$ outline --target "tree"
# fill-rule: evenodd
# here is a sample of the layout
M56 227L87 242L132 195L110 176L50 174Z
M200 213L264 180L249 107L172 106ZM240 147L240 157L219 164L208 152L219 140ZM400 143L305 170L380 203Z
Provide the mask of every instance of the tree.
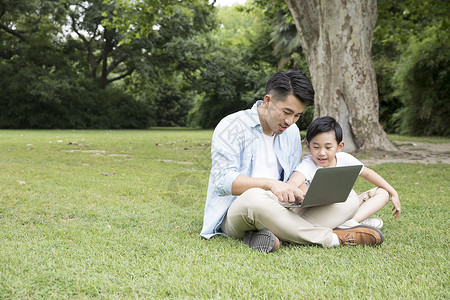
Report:
M140 22L139 30L136 34L151 38L152 49L144 55L146 63L140 63L138 71L132 76L134 80L125 82L133 84L125 88L133 90L133 94L151 105L156 126L186 126L188 113L192 108L202 88L198 83L197 78L203 69L209 67L209 48L206 38L211 30L216 27L214 11L213 7L207 4L208 0L191 0L180 3L160 12L159 16L153 21L153 25L140 14L134 15L133 11L141 8L127 7L127 14L136 17L124 18L121 24ZM212 79L218 81L217 77Z
M370 55L372 42L373 31L377 18L377 5L375 0L365 1L350 0L346 1L331 1L321 0L311 1L285 0L294 19L304 52L307 59L313 85L316 91L315 104L315 117L327 115L336 118L343 127L344 133L345 149L350 152L355 150L374 149L395 150L394 146L388 139L386 134L379 124L379 106L376 79Z
M268 77L274 71L277 60L272 57L269 43L270 37L270 24L255 10L245 10L235 7L219 7L218 12L218 21L221 25L217 30L197 41L201 45L190 60L198 62L198 69L192 80L192 85L200 96L196 100L195 105L189 116L189 122L191 126L199 126L205 128L215 127L220 120L227 115L242 109L248 108L258 99L262 99L264 92L264 84ZM189 61L180 57L179 61L189 65L193 65ZM181 47L190 46L185 43Z
M85 1L79 0L65 5L70 22L70 30L74 33L66 36L67 41L66 52L76 59L76 61L81 62L81 66L97 84L100 88L105 89L109 84L127 77L133 73L141 62L142 51L151 52L152 45L149 39L140 39L136 38L127 43L122 42L125 38L125 34L119 31L112 23L113 16L123 14L118 5L112 1L95 0Z
M84 57L71 52L66 37L67 33L64 29L68 19L67 15L68 11L64 1L38 1L34 0L26 1L8 0L0 3L0 73L0 128L144 128L148 126L148 106L144 103L138 103L132 96L124 94L118 88L101 89L84 75Z
M78 0L70 1L36 0L23 1L15 0L2 0L0 6L0 98L0 128L144 128L150 125L173 126L185 126L189 112L196 96L188 91L189 77L196 73L202 61L190 59L197 51L195 40L199 35L209 31L214 25L213 5L208 5L208 0L167 1L151 0L140 1L116 0Z

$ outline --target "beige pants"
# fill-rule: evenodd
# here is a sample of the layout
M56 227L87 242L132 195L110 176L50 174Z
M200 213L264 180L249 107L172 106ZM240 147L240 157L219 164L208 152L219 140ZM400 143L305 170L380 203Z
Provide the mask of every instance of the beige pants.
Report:
M359 202L359 206L360 206L365 202L369 200L369 199L373 197L378 189L378 187L376 187L362 193L358 194Z
M292 243L301 244L318 244L326 247L330 246L332 239L332 229L352 218L355 214L359 206L359 199L353 189L345 202L315 207L286 209L278 201L276 197L271 192L258 188L254 188L248 190L237 198L230 207L222 224L222 231L229 236L238 239L242 239L246 231L267 229L274 233L280 240Z

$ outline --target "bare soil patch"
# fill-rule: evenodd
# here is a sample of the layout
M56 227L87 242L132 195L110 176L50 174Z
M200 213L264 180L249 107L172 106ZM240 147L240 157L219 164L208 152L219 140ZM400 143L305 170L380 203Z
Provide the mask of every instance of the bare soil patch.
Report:
M430 164L441 163L450 164L450 143L440 143L418 142L404 142L397 141L393 143L398 147L398 151L393 152L379 151L374 150L368 151L363 151L355 154L364 164L371 165L379 164L389 162L395 162L418 163Z

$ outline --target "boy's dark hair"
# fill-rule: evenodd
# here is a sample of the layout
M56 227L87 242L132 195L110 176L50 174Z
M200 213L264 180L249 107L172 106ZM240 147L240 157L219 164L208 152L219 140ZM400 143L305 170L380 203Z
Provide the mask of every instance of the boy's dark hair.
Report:
M343 136L342 128L341 127L339 123L333 118L329 116L323 116L325 117L318 118L313 121L312 121L307 130L306 139L308 143L316 136L321 133L332 131L336 132L335 133L336 140L338 144L342 142Z
M281 71L276 73L272 75L266 84L266 94L272 94L276 100L285 99L288 95L292 94L303 102L307 105L313 105L314 101L314 90L312 85L309 79L301 71L295 70L290 70L286 71Z

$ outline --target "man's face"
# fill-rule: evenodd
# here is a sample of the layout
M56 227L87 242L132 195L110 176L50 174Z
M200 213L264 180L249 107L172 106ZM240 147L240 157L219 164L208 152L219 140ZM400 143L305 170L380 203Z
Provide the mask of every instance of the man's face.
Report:
M296 122L303 113L306 107L306 104L302 102L297 98L293 95L288 95L285 100L274 101L273 96L269 94L264 97L264 104L266 108L265 119L266 126L262 125L266 135L269 128L273 133L280 134L284 132L287 128Z
M338 143L336 139L335 133L332 129L332 131L324 132L316 135L310 142L305 142L310 151L312 157L314 161L317 165L325 168L328 167L332 167L336 166L336 153L342 150L345 142Z

